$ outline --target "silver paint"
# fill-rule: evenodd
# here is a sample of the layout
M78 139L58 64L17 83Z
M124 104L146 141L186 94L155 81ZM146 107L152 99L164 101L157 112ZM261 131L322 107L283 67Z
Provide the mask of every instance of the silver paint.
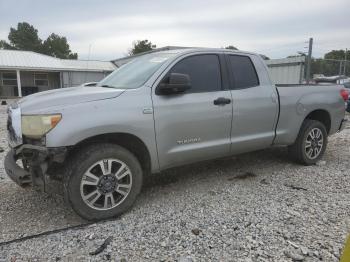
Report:
M126 133L138 137L146 146L150 154L152 173L171 167L208 159L216 158L264 148L274 145L290 145L295 141L301 125L307 115L314 110L321 109L329 113L331 120L330 135L338 130L345 113L344 102L339 94L340 86L299 86L275 87L271 82L267 68L260 56L253 53L215 49L185 49L169 51L177 54L164 63L141 87L134 89L118 89L98 87L89 87L67 88L39 93L22 99L19 104L23 114L37 114L62 113L62 120L46 136L46 147L73 146L82 141L93 136L111 133ZM250 56L255 66L261 83L258 87L236 90L226 90L203 93L188 93L170 96L159 96L155 94L156 87L162 78L177 61L187 56L208 53L231 53ZM231 98L232 103L224 106L215 106L212 101L219 97ZM186 138L200 138L200 140L190 143L178 143Z

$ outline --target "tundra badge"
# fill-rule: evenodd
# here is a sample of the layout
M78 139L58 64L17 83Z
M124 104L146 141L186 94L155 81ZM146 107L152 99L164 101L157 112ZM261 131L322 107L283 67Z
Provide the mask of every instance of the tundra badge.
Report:
M181 145L182 144L196 143L200 142L201 139L199 137L197 138L190 138L176 141L178 142L176 143Z

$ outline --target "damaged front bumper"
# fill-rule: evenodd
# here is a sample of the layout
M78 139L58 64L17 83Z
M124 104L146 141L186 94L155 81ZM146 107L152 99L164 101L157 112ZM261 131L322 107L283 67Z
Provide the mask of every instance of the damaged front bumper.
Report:
M47 172L49 167L54 163L63 163L67 152L67 148L63 147L55 148L49 148L33 145L25 144L15 148L11 149L6 156L4 164L5 170L9 177L16 183L21 187L32 186L35 190L42 191L47 191L46 187L48 176ZM19 165L18 161L22 161L22 166Z
M31 184L31 176L29 171L19 166L16 162L17 161L15 153L13 149L7 153L4 163L5 170L8 176L15 182L22 187L24 187Z

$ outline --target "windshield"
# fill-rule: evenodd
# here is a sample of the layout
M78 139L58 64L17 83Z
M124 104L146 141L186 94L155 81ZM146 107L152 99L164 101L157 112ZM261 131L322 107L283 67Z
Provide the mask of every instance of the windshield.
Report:
M175 55L174 53L155 53L151 54L143 55L122 66L116 70L97 84L99 86L124 89L132 89L137 88L144 84L161 66L167 60Z

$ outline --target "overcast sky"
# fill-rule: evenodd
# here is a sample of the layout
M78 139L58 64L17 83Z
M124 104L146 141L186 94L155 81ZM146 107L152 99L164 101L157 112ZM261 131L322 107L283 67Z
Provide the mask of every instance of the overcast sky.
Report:
M38 29L40 38L44 39L52 32L66 36L73 52L78 52L80 59L87 59L89 55L89 49L91 45L90 59L110 60L126 55L134 40L147 39L159 47L170 45L183 46L218 47L233 45L243 50L259 52L273 58L279 58L294 54L299 51L306 51L306 42L310 36L314 38L314 56L319 57L331 49L350 48L350 33L349 20L350 0L288 0L218 0L214 1L200 0L182 0L170 1L150 0L146 1L88 0L27 0L0 0L0 39L7 39L8 32L10 27L16 27L17 23L24 21L28 22Z

